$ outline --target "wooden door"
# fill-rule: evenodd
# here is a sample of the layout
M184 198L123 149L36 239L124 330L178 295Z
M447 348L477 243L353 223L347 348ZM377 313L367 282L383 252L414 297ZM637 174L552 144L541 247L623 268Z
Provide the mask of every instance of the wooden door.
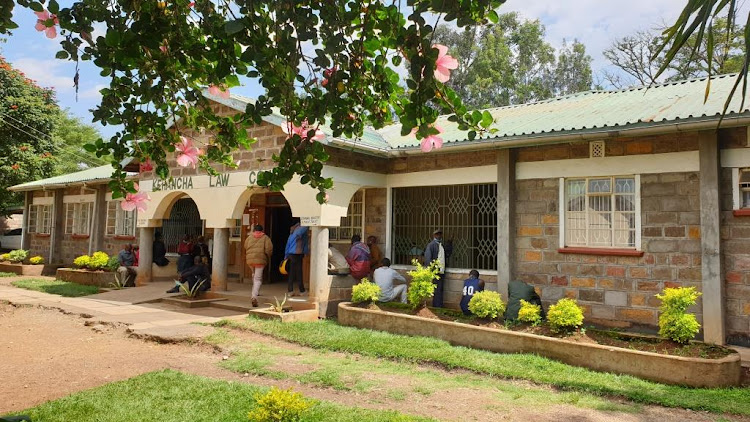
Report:
M254 226L258 224L265 226L265 206L257 206L247 206L244 211L241 221L242 225L241 234L241 243L243 262L243 278L251 282L252 276L252 269L243 261L246 254L245 246L245 240L247 236L252 234L253 225Z

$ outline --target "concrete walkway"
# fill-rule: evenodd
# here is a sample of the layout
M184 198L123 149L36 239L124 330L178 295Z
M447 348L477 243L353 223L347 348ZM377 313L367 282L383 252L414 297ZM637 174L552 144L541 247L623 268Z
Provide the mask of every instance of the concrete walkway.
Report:
M195 323L213 323L225 318L246 318L247 312L213 308L188 308L153 302L167 295L163 292L174 284L170 282L154 283L141 287L106 292L85 297L71 298L13 287L10 282L24 278L42 278L40 277L9 277L0 280L0 300L9 302L15 305L28 305L59 309L64 312L81 315L91 320L88 324L125 324L133 334L145 337L153 337L165 341L175 341L187 338L199 338L213 331Z

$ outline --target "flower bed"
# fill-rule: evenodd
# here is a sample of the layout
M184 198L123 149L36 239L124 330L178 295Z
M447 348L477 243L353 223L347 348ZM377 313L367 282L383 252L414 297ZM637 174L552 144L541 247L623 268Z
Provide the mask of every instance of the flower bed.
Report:
M284 312L277 312L270 308L254 308L249 310L249 314L256 317L264 319L278 320L282 322L293 322L314 321L318 321L318 309L316 304L307 302L297 301L286 301L284 308Z
M10 272L14 273L18 275L39 276L44 272L45 265L32 265L12 263L6 262L2 262L0 265L0 272Z
M79 284L103 287L108 287L115 282L115 273L111 272L86 270L67 268L57 268L56 278L60 280Z
M699 387L722 387L739 385L741 373L740 358L737 353L720 347L723 357L709 358L677 356L580 341L573 338L560 338L506 329L498 324L492 327L468 323L470 319L458 322L441 319L438 313L431 317L427 311L421 311L421 316L407 314L405 310L396 308L384 310L372 306L365 308L343 302L339 307L338 316L339 324L406 335L440 338L456 345L504 353L533 353L570 364L600 371L631 375L658 382ZM652 337L624 335L615 341L634 341L653 341Z

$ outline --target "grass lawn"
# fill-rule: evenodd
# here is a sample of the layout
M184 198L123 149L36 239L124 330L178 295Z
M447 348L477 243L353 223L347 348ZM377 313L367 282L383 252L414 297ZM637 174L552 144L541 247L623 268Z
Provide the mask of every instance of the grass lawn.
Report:
M17 274L12 272L0 272L0 277L13 277L17 276Z
M314 348L352 353L409 362L437 364L449 368L463 368L477 373L511 379L521 379L557 387L565 390L624 397L635 402L723 413L750 415L750 388L698 389L666 385L640 379L631 376L597 372L568 365L535 355L523 354L501 354L455 346L439 339L406 336L342 326L332 321L323 321L303 323L283 323L252 318L242 321L221 321L217 325L249 330Z
M167 370L144 374L127 380L109 384L46 403L20 413L31 416L33 421L60 422L76 421L117 422L123 421L158 422L208 421L212 422L225 421L233 422L247 420L247 413L253 409L255 393L264 393L267 389L244 383L223 381ZM346 407L325 402L318 402L304 414L303 421L339 421L343 422L380 421L431 421L427 419L411 417L395 412Z
M69 297L79 297L98 293L100 289L96 286L90 286L56 280L34 279L24 279L11 282L13 286L25 289L32 290Z

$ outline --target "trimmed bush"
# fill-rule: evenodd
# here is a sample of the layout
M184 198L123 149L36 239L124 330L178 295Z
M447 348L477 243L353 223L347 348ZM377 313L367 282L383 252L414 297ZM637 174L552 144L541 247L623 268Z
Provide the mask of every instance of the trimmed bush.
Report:
M110 256L106 268L108 271L112 271L112 272L116 271L119 267L119 258L116 256Z
M301 394L294 392L290 389L286 390L282 390L276 387L272 387L266 394L255 394L256 406L252 411L248 413L248 419L252 422L296 422L301 420L303 414L311 407L313 403L305 399Z
M541 308L539 305L533 304L522 299L520 301L521 306L518 313L518 320L522 322L530 324L536 326L541 322Z
M89 261L88 268L92 270L102 270L107 269L109 262L109 257L106 253L101 251L97 251L92 254Z
M10 254L8 253L4 253L0 255L0 261L9 261L10 259Z
M352 287L352 302L357 303L368 302L372 302L377 301L381 293L381 289L377 284L370 282L367 278L363 278L360 282Z
M8 260L13 263L22 263L28 256L28 252L29 251L20 249L18 250L14 250L9 253L8 254Z
M91 258L87 255L81 255L74 259L73 264L76 268L78 268L83 269L88 268Z
M685 288L665 288L662 294L657 294L656 297L661 300L659 322L659 335L665 338L670 339L678 343L685 344L694 338L700 329L700 325L694 315L686 312L689 307L695 304L701 293L696 291L695 287L689 287Z
M45 261L43 257L41 256L35 256L30 258L29 257L29 262L34 265L39 265L44 264Z
M413 278L409 286L407 294L409 304L414 308L424 307L429 299L433 297L436 286L433 281L439 278L438 274L439 266L437 259L427 266L422 266L416 259L411 262L417 268L406 273Z
M575 330L583 324L583 309L573 300L568 298L564 298L559 300L556 304L550 306L547 316L547 320L552 331L557 333L562 332L567 332Z
M484 290L473 295L468 305L469 310L475 315L481 318L496 319L500 315L504 314L506 306L499 293L494 291Z

